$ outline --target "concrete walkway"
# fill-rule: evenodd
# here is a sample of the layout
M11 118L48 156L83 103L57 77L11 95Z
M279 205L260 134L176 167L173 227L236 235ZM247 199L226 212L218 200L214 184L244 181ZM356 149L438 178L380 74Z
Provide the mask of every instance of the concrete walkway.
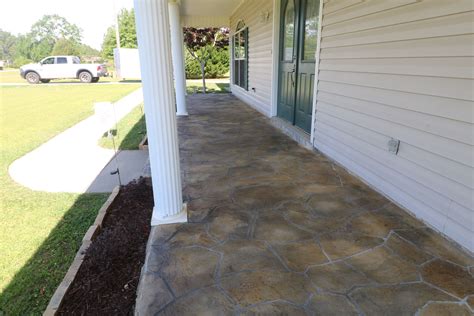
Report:
M73 126L24 156L15 161L10 165L9 172L13 180L22 185L34 190L52 192L72 192L76 193L93 192L110 192L118 183L118 175L110 175L111 171L117 168L116 161L112 159L116 153L112 150L103 148L97 144L100 137L118 121L129 113L134 108L143 101L142 90L138 89L115 103L113 107L106 103L100 103L95 114ZM125 184L141 175L149 153L145 151L121 151L117 156L122 178L122 183Z
M188 97L189 117L180 117L178 121L184 196L188 204L188 223L156 226L152 229L147 248L147 254L138 291L136 315L403 315L471 315L474 310L474 259L438 234L317 152L304 149L272 126L266 118L230 95L197 95Z

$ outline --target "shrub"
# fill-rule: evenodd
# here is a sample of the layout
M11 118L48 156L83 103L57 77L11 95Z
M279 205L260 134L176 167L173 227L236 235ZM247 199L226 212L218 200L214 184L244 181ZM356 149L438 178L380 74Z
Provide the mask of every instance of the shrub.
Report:
M25 57L21 56L20 56L16 58L15 58L12 65L13 68L18 68L24 65L32 62L33 61Z
M204 76L207 78L220 78L225 76L229 71L229 64L230 66L229 57L229 51L226 47L225 49L213 48L212 57L208 61L205 70L206 75ZM201 79L201 71L199 62L194 59L185 48L185 62L186 78L191 79Z

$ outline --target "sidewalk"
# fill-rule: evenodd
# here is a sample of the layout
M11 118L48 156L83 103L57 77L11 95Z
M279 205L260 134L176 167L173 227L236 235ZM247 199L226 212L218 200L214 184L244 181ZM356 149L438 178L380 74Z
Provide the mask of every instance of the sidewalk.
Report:
M53 192L72 192L76 193L93 192L107 192L112 191L113 187L118 184L118 175L110 175L110 171L116 169L115 162L110 160L114 157L114 151L100 147L97 143L99 138L118 121L143 101L142 89L138 89L115 103L115 115L109 115L106 119L97 113L73 126L24 156L13 162L9 169L9 173L13 180L22 185L34 190ZM121 167L122 183L126 183L141 175L142 170L148 156L146 150L133 154L123 151L118 154ZM113 114L113 109L101 104L102 109Z

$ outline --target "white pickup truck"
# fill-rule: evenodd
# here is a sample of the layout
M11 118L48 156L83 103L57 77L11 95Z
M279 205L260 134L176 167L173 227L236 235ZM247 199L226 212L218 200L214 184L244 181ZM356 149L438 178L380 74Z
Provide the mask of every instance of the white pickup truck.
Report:
M20 73L21 77L27 80L31 84L36 84L40 82L47 83L53 79L70 79L74 78L79 80L84 83L94 83L99 81L99 78L107 75L107 70L105 66L101 64L81 64L80 59L76 56L51 56L45 58L38 63L32 63L20 67Z

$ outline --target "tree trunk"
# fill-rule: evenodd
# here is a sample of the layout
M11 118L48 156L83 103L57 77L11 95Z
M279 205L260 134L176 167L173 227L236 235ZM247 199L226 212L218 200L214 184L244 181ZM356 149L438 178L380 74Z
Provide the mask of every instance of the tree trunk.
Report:
M202 82L203 83L202 90L203 94L206 94L206 89L205 72L205 68L206 64L203 62L201 62L201 66Z

